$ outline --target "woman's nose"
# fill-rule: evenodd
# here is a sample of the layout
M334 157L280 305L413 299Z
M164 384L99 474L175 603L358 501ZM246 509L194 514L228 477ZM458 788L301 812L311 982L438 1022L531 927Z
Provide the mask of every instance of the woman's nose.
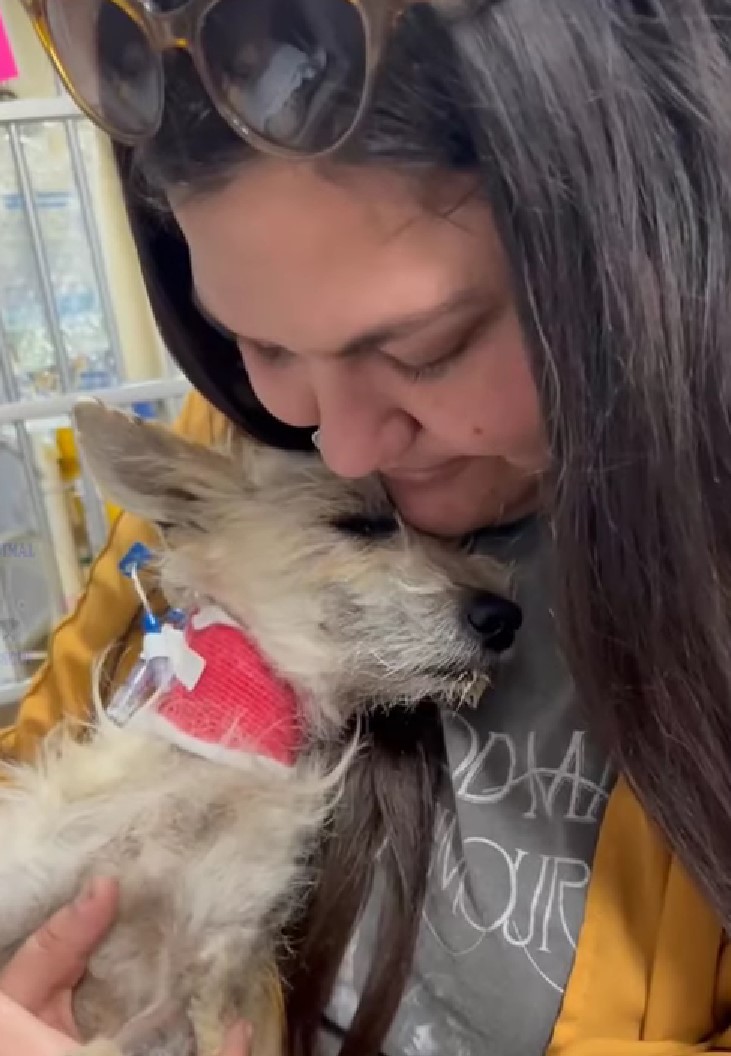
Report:
M417 425L407 413L384 398L382 394L364 387L348 386L347 381L318 391L318 415L317 444L324 462L336 475L353 479L366 476L390 465L396 464L413 441Z
M317 445L324 463L338 476L354 479L366 476L398 462L401 452L408 448L412 439L413 431L406 416L397 412L382 418L361 413L357 416L321 416L317 436Z

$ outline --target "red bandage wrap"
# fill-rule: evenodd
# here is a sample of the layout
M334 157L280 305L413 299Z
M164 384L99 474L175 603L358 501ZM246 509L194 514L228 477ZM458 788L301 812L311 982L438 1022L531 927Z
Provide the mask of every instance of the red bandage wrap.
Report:
M196 627L197 614L193 615L185 631L186 655L193 656L202 669L193 685L189 679L187 687L177 676L145 709L140 724L185 749L213 760L233 762L235 753L257 754L288 766L294 765L301 746L302 734L297 698L291 686L275 674L254 643L242 628L231 623L212 622L209 609L207 622Z

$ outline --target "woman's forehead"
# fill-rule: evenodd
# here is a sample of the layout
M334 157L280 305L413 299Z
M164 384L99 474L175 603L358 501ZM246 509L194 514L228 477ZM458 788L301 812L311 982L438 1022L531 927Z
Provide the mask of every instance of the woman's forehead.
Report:
M188 200L176 207L176 215L189 244L196 292L207 313L234 334L295 348L310 341L300 328L312 329L313 346L346 345L360 332L431 310L473 288L501 287L505 264L487 207L476 199L466 200L448 215L427 208L407 181L395 181L390 174L361 173L353 186L321 177L308 166L256 166L217 193Z

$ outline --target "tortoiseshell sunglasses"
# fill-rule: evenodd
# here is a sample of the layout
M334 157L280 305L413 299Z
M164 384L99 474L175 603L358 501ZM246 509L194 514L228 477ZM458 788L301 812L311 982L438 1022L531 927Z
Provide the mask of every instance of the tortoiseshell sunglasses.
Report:
M375 72L391 28L410 0L185 0L165 11L153 0L22 0L43 46L67 88L82 110L114 139L132 145L154 136L162 121L165 98L163 54L171 48L188 52L213 105L235 131L259 150L277 155L311 157L335 151L354 133L367 107Z

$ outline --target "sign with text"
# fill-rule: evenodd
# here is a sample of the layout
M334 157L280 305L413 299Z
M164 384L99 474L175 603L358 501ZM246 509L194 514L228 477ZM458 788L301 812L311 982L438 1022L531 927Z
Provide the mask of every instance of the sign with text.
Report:
M12 50L7 30L3 22L2 15L0 15L0 83L12 80L18 76L18 68Z

